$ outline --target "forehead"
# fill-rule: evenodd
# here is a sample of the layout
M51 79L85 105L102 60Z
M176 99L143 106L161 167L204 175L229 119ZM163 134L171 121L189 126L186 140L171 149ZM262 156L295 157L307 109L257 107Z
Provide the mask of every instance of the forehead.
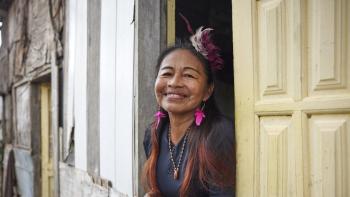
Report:
M161 68L165 66L176 67L190 67L195 68L199 70L204 70L202 62L193 54L189 50L185 49L177 49L171 52L167 55L165 57L162 61L160 67Z

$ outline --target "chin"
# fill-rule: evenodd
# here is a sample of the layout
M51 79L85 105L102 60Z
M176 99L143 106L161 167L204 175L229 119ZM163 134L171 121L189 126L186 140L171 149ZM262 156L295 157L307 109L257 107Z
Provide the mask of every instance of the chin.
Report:
M182 111L182 110L179 106L175 106L171 105L173 106L165 105L167 106L162 106L162 108L166 111L170 113L178 113Z
M178 106L169 106L162 108L168 112L168 113L177 114L186 114L195 110L191 109L184 109Z

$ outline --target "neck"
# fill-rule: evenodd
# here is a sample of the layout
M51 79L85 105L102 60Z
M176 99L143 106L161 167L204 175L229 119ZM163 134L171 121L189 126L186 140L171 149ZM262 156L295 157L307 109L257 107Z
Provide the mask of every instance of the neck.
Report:
M194 117L193 113L191 113L183 115L178 115L169 113L169 118L171 130L171 142L172 140L173 144L177 144L185 134L188 128L192 123L194 121Z

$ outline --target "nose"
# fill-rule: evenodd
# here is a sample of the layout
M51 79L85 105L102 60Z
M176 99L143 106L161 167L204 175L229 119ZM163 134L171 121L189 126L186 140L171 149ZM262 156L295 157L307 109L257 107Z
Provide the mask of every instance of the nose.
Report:
M175 74L175 76L174 74L168 82L168 86L171 87L182 87L183 85L182 79L181 75L177 74Z

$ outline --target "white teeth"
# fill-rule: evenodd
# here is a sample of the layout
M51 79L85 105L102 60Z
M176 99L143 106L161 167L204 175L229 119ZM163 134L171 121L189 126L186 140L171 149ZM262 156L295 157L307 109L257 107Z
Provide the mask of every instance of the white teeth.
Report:
M177 94L167 94L168 97L173 98L181 98L184 96Z

